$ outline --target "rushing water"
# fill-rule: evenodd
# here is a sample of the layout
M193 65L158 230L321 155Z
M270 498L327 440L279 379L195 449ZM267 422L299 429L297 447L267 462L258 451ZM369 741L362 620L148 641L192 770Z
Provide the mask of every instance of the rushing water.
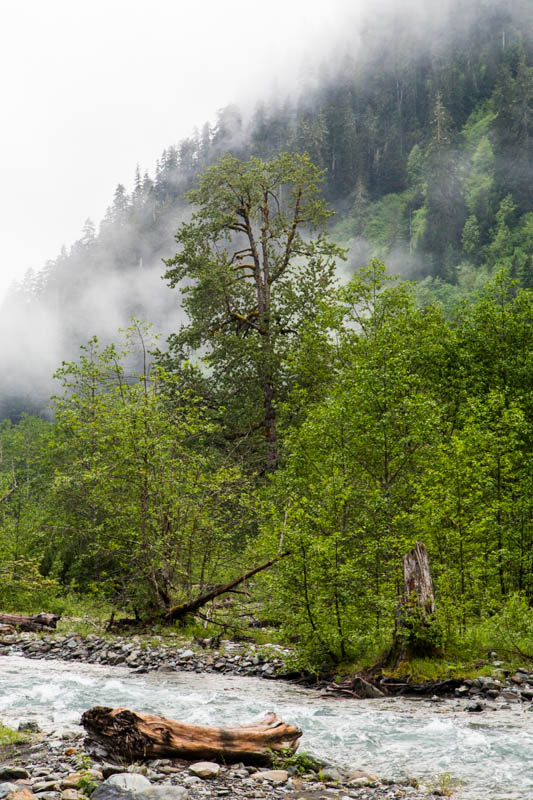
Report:
M269 682L256 678L188 673L150 673L146 675L133 675L125 668L47 661L31 661L18 656L8 656L0 658L0 718L9 725L33 718L45 731L71 729L79 723L80 713L93 705L125 706L141 712L152 712L189 722L221 725L250 722L273 710L287 721L297 724L304 732L300 748L337 763L368 770L384 777L399 778L407 775L429 780L447 772L464 783L456 797L489 800L500 798L533 798L533 713L524 711L519 706L478 715L466 713L452 701L436 703L401 699L373 700L325 699L310 691L279 682Z

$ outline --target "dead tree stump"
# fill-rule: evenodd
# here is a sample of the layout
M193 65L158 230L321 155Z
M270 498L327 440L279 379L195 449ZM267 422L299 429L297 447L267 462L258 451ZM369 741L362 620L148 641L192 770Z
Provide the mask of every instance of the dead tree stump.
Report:
M424 543L417 542L414 548L403 556L403 581L404 587L403 596L397 607L396 628L392 646L384 661L384 666L396 667L402 662L408 661L411 657L436 655L438 651L438 630L435 623L435 602L433 585L427 552Z

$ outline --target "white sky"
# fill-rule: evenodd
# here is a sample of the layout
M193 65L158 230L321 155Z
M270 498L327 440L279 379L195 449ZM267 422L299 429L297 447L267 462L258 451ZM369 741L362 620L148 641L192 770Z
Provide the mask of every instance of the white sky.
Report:
M39 269L78 237L87 216L99 223L119 181L130 191L136 164L153 174L155 160L166 147L191 134L194 126L215 118L216 110L229 103L269 92L273 81L295 84L303 52L318 51L341 31L345 16L360 0L199 0L195 3L171 0L0 0L0 71L3 86L0 102L0 203L0 299L13 279L20 279L28 268Z

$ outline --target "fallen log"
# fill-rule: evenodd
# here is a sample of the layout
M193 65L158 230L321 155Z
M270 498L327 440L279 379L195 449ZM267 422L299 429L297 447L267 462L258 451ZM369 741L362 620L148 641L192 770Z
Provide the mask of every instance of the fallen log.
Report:
M192 600L170 608L164 616L165 621L169 622L181 619L189 613L193 613L212 600L222 594L232 591L236 586L260 572L268 568L281 559L291 554L289 551L280 554L267 562L247 572L226 584L217 587Z
M0 613L0 624L10 625L21 631L30 632L40 632L46 627L55 629L61 616L40 612L39 614L32 616L17 615Z
M260 721L252 724L234 727L222 728L187 724L156 715L136 713L127 709L96 706L83 713L81 722L89 737L99 743L113 756L131 761L164 757L183 758L188 760L207 759L228 763L242 762L248 764L271 765L273 751L296 751L302 731L295 726L285 723L273 713L269 713Z

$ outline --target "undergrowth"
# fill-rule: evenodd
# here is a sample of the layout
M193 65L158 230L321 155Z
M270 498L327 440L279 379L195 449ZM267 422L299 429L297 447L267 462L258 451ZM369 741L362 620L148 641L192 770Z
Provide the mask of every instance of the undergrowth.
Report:
M0 722L0 746L14 744L20 744L25 743L29 738L23 733L5 726L4 724Z

